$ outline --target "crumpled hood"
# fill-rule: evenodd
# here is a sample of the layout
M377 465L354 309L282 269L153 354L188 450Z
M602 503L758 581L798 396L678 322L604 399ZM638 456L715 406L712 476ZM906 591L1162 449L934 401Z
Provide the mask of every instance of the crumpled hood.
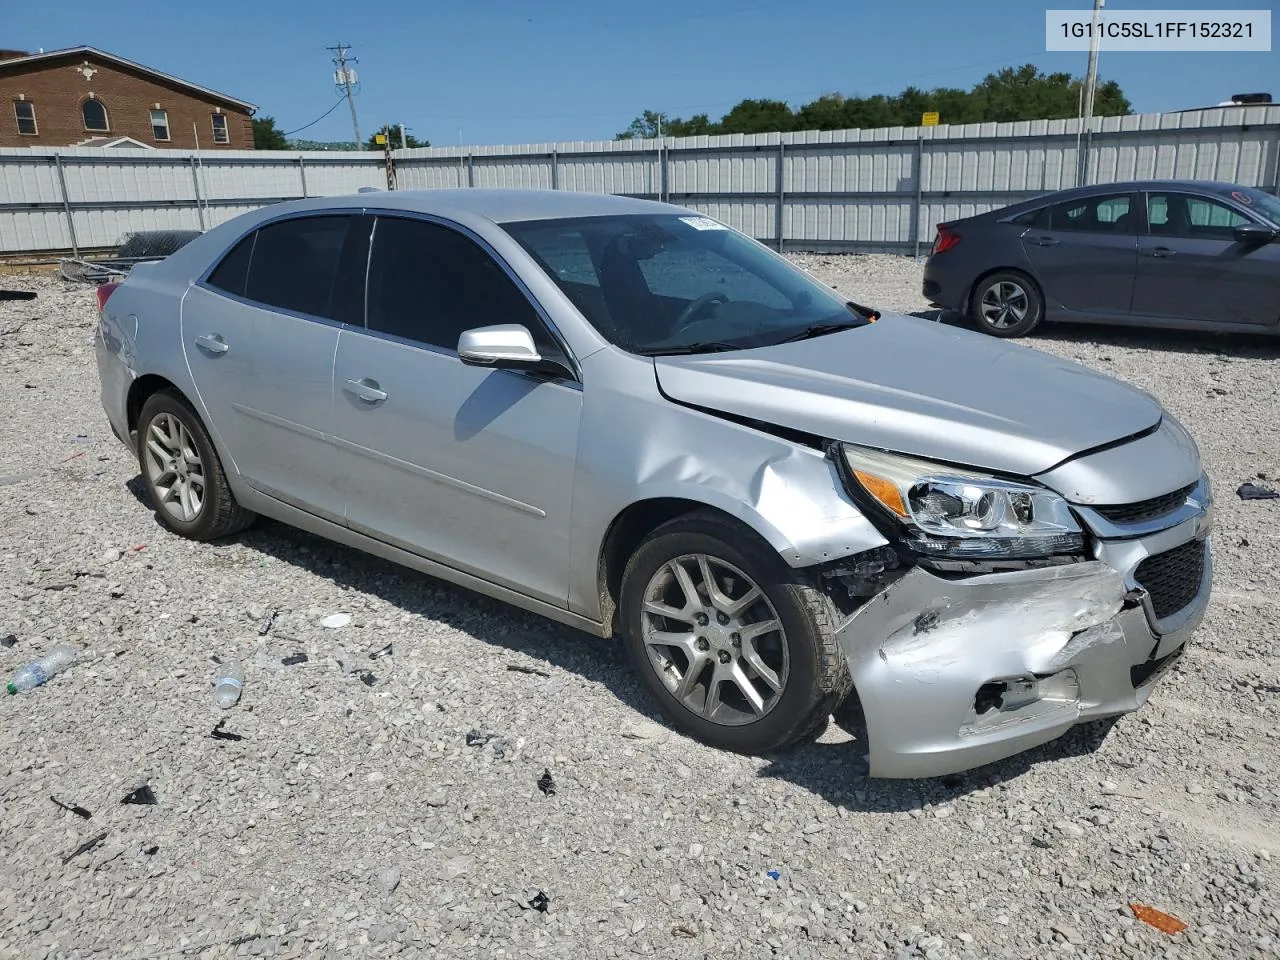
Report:
M917 318L888 314L875 324L794 343L727 353L654 358L660 389L673 400L820 436L927 458L1026 476L1037 474L1079 453L1141 432L1158 424L1163 411L1154 397L1109 377L1029 348Z

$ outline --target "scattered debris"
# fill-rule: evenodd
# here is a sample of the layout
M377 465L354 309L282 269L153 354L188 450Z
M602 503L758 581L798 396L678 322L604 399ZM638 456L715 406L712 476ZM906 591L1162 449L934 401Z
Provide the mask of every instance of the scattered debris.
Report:
M466 734L465 742L469 746L484 746L497 737L497 735L492 733L485 733L474 729Z
M241 735L223 731L223 728L227 721L225 717L217 723L210 735L214 739L234 741L240 741L245 738Z
M1171 936L1179 933L1186 929L1187 925L1176 917L1154 908L1132 901L1129 905L1137 919Z
M9 634L0 639L0 647L7 649L10 649L14 647L18 639L15 634Z
M665 728L658 724L647 720L631 723L623 730L622 735L627 738L641 740L656 740L663 736Z
M104 831L83 843L70 853L66 855L62 858L62 863L65 865L78 856L94 849L104 841L110 832Z
M145 854L143 855L151 856L155 855L159 849L159 845L153 845L141 851Z
M140 552L146 549L147 545L145 544L139 544L130 548L131 552Z
M769 878L776 881L780 880L780 871L776 870L770 870L765 873Z
M539 912L547 912L550 901L545 892L539 891L528 903L529 907Z
M1237 494L1241 500L1280 499L1280 493L1275 490L1267 484L1247 482L1238 487Z
M305 653L296 653L282 658L281 663L285 666L291 666L308 661L310 657Z
M37 293L33 291L24 291L18 290L0 289L0 301L22 301L36 299Z
M378 659L385 656L391 656L393 653L393 644L388 642L385 646L368 654L369 659Z
M680 938L691 939L697 937L697 931L693 926L686 924L677 924L671 928L670 932L672 936Z
M27 691L45 683L74 662L83 651L79 646L63 643L56 646L43 657L37 660L27 663L17 670L6 688L10 695Z
M128 794L121 800L121 804L146 805L155 805L159 802L150 786L145 784Z
M280 611L278 610L272 610L261 619L258 626L258 631L259 635L265 635L270 632Z
M61 462L66 463L78 458L84 456L85 452L86 451L80 450L75 452L64 458Z
M545 796L554 796L556 792L556 785L554 780L548 769L544 768L544 772L537 782L538 787Z
M50 796L50 800L56 805L64 810L71 812L84 819L90 819L93 813L82 806L65 804L54 797Z
M243 669L238 662L233 661L224 664L219 661L221 668L217 673L215 681L215 701L220 708L229 709L239 701L242 691L244 678Z
M261 933L255 933L242 936L229 941L228 942L228 946L239 946L262 938Z
M320 622L323 627L330 629L340 629L349 625L352 620L352 615L345 613L336 613L323 618Z
M359 678L362 683L368 687L372 687L377 681L377 676L370 671L360 671Z
M548 672L537 668L516 664L508 664L506 667L507 671L533 675L550 678L551 674Z
M917 616L913 622L913 635L917 635L931 631L937 627L940 619L938 611L927 611Z
M1239 547L1246 548L1250 546L1250 541L1246 538L1242 537L1239 541L1237 545Z

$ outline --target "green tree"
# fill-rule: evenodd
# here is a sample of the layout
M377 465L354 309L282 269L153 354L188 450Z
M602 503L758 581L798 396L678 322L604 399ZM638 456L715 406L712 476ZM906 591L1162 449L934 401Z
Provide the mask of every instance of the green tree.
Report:
M1082 80L1065 73L1044 74L1031 64L990 74L968 91L956 88L922 89L910 86L897 95L876 94L864 97L827 93L793 111L785 102L768 99L744 99L716 122L701 114L684 121L647 110L618 136L618 140L655 136L660 115L665 136L871 128L920 125L922 113L936 111L944 124L1066 118L1078 116ZM1095 98L1095 116L1130 114L1132 106L1115 80L1099 83Z
M254 141L254 148L258 150L288 150L288 143L283 132L277 128L275 118L268 116L252 118L252 126Z
M400 133L399 126L388 124L378 129L370 135L365 144L365 149L374 150L383 150L382 145L375 143L375 137L379 134L386 135L391 144L393 150L400 147ZM429 141L421 140L406 132L405 142L406 148L426 147L430 146Z

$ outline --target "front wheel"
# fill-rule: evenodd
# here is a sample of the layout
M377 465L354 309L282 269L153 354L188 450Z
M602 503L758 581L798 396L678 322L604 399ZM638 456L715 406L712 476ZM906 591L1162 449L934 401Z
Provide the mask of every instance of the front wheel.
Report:
M664 714L679 730L711 746L746 753L770 753L787 747L817 732L850 688L849 675L835 638L835 615L828 599L797 576L765 542L733 522L713 514L697 513L678 518L655 530L630 559L623 577L621 611L624 635L631 660Z
M1007 338L1026 336L1039 324L1043 315L1043 300L1035 283L1028 276L1016 271L1000 271L984 279L974 290L971 307L972 320L979 331L998 337Z

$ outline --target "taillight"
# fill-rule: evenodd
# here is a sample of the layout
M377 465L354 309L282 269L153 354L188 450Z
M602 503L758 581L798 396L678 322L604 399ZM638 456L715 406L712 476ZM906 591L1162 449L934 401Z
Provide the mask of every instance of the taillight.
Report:
M953 229L945 225L939 224L937 228L937 234L932 253L936 255L945 252L957 245L960 239L960 235Z
M103 310L110 296L120 285L118 282L110 282L101 284L96 288L96 292L99 310Z

